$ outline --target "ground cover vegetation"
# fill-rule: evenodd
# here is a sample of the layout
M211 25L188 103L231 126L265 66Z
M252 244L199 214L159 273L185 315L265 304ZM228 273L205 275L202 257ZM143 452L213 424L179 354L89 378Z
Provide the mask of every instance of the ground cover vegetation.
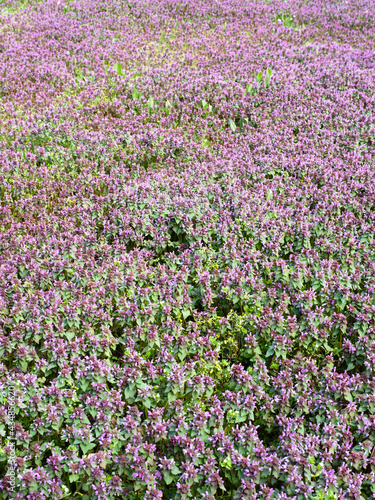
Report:
M370 499L375 495L375 118L375 5L373 0L324 1L164 0L50 0L0 3L0 441L0 498L36 499L284 499ZM11 492L9 420L11 390L15 398L15 488Z

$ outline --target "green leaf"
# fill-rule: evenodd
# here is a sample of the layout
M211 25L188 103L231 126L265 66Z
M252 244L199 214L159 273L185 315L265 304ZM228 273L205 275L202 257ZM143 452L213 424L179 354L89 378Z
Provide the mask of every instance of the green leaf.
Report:
M253 90L253 85L251 84L247 84L246 87L246 92L247 92L251 94Z
M183 347L179 350L179 354L178 355L180 360L183 361L185 358L187 354L187 349L184 347Z
M231 119L230 118L229 123L230 127L233 132L235 133L237 127L233 120Z
M170 484L174 481L174 476L168 471L163 471L163 474L164 480L168 486Z
M53 422L51 426L52 428L53 429L57 431L59 430L61 425L60 421L56 422Z
M210 398L214 390L214 387L210 386L205 390L205 396L206 398Z
M274 346L271 346L267 351L265 356L266 358L272 356L274 353Z
M80 445L81 449L84 454L87 454L88 451L93 449L97 445L94 443L90 443L86 444L82 443Z
M117 75L122 76L123 76L121 63L119 62L118 62L114 64L114 70L116 71Z
M352 402L353 400L353 398L350 392L349 391L345 391L344 393L344 397L346 400L347 401Z
M175 475L177 475L181 473L181 472L177 466L175 465L173 465L171 469L171 472Z
M146 397L147 398L142 399L144 400L142 401L144 406L148 409L152 408L151 407L151 401L150 399Z
M187 309L183 309L182 314L183 318L186 319L190 314L190 310Z
M267 68L266 73L265 82L265 86L268 87L269 85L272 74L272 70L269 68Z
M136 390L132 384L131 386L127 386L125 389L125 398L128 399L134 397Z
M245 421L247 420L247 416L246 412L240 411L240 412L236 417L235 421L236 423L240 423Z
M337 302L337 304L342 311L345 308L347 301L346 297L341 297Z
M75 336L75 332L73 331L69 331L69 330L65 332L65 336L69 339L67 340L73 340L71 339Z
M220 465L225 468L230 469L232 468L232 464L231 457L229 454L221 463L220 461Z
M174 394L171 392L169 392L168 395L168 402L172 402L176 400L177 398L178 400L178 394Z

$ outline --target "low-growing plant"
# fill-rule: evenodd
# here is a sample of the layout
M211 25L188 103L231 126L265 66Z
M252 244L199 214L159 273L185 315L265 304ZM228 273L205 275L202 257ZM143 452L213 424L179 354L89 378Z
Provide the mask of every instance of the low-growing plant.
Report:
M218 500L368 500L375 495L375 373L374 128L373 1L332 4L318 0L306 3L184 1L115 1L20 2L11 0L1 5L0 43L0 498L22 500L187 499Z

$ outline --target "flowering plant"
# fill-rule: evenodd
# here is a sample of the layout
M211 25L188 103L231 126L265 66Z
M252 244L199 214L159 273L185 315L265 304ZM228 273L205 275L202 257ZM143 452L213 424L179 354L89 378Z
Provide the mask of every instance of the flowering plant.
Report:
M375 7L373 1L227 0L128 0L7 0L0 5L0 498L6 500L193 499L366 500L375 496L375 286L374 193Z

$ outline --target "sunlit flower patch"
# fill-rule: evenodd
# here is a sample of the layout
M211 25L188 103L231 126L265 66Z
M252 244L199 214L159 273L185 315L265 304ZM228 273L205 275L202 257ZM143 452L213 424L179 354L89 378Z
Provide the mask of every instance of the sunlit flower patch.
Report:
M0 497L5 500L105 499L222 500L242 499L317 500L366 500L375 497L375 5L373 1L173 0L31 0L3 2L0 7Z

